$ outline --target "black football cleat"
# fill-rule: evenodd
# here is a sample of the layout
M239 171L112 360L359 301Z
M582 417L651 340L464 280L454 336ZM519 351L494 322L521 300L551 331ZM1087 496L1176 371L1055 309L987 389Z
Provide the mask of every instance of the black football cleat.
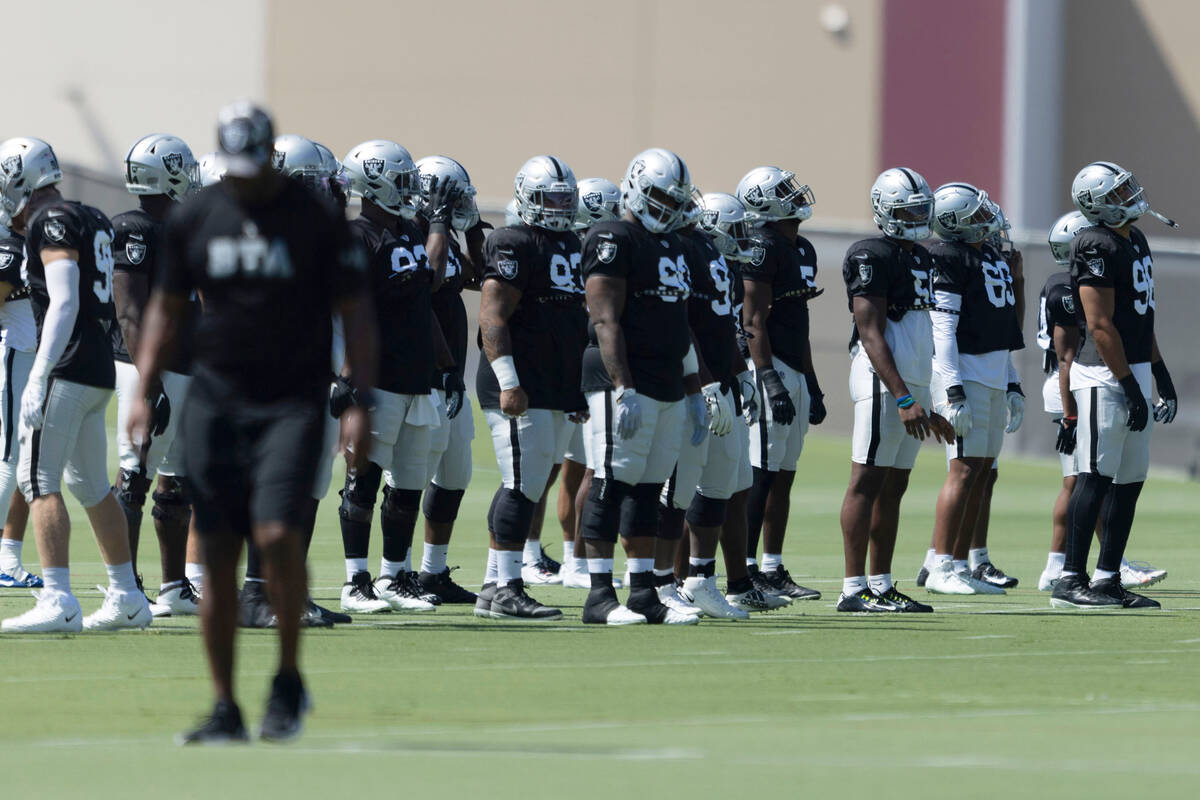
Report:
M266 584L261 581L248 581L244 583L239 593L239 626L245 628L276 628L276 618L266 592Z
M1050 601L1051 607L1063 609L1094 610L1111 610L1123 608L1123 599L1098 590L1090 585L1086 576L1079 574L1062 576L1054 589Z
M301 623L303 627L318 628L331 628L334 624L332 620L328 619L321 613L321 609L310 598L301 617Z
M892 605L894 611L902 613L930 613L934 611L932 606L920 602L898 591L894 585L879 596L881 600Z
M480 591L477 595L474 611L474 615L481 618L490 619L491 617L490 613L491 603L496 591L496 584L492 582L482 584Z
M975 569L972 574L975 579L1004 589L1015 588L1020 581L1016 578L1008 575L998 568L989 562L982 562Z
M490 615L492 619L505 620L538 621L554 621L562 618L561 609L545 606L525 593L523 580L516 579L503 586L497 586L490 605Z
M1161 604L1150 598L1128 591L1121 586L1119 575L1094 582L1091 587L1094 591L1119 600L1123 609L1156 609L1161 608Z
M542 546L539 563L543 564L548 571L558 574L561 572L561 563L550 557Z
M440 573L421 572L418 576L418 583L421 591L428 595L437 597L442 604L474 604L477 600L477 593L471 592L454 582L450 576L453 568L448 567Z
M278 673L273 680L271 692L259 734L261 740L271 742L286 742L299 736L303 729L303 717L309 710L310 704L308 695L299 676L288 676Z
M820 591L798 585L792 579L789 572L780 564L774 571L762 574L775 589L776 594L793 598L795 600L816 600L821 598Z
M924 566L922 566L917 575L915 581L916 586L923 588L924 587L929 576L929 570Z
M747 573L754 588L765 594L781 596L781 592L775 586L765 573L763 573L757 565L747 564Z
M236 704L230 701L217 701L211 714L194 729L178 736L177 743L181 745L212 745L246 743L250 739L244 726L240 710Z
M315 609L326 621L332 625L337 624L349 624L353 621L351 615L331 610L316 603L309 597L309 610Z
M898 610L889 603L884 601L868 587L860 591L850 595L841 594L835 611L847 613L885 613Z

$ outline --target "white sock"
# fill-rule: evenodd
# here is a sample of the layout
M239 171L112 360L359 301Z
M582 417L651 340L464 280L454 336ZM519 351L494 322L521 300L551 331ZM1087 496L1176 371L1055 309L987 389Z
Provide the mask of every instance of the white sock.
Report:
M381 564L379 577L384 577L395 578L399 573L409 571L407 561L390 561L386 559L381 559Z
M345 564L348 582L352 581L354 575L360 572L364 572L368 570L368 562L367 558L345 558Z
M1047 559L1045 571L1052 574L1057 573L1061 573L1065 564L1065 553L1050 552Z
M629 558L627 561L627 569L631 574L638 573L652 572L654 568L654 558Z
M488 553L485 572L485 583L496 583L498 574L497 569L497 551L493 549L489 548Z
M858 576L854 577L845 577L843 580L843 588L842 592L843 596L850 597L866 589L868 584L866 576Z
M868 579L868 584L871 590L880 596L885 593L893 587L892 575L889 573L877 575L871 575Z
M167 583L161 583L159 591L161 593L183 587L183 581L174 581Z
M923 565L926 570L932 571L936 563L935 559L936 553L934 549L930 547L927 551Z
M1094 582L1114 577L1117 573L1097 568L1093 572L1092 581Z
M968 563L972 572L982 563L989 563L988 550L987 546L980 548L973 548L969 550L969 556Z
M506 585L512 581L521 579L522 555L520 551L501 551L496 551L497 585Z
M1065 578L1075 576L1079 574L1079 573L1072 571L1068 571L1064 569L1060 574L1060 578Z
M709 558L689 557L689 566L702 567L715 563L715 558Z
M523 560L525 564L535 564L541 559L541 544L540 540L526 540L523 551Z
M952 570L956 573L960 574L969 572L969 566L967 561L954 559L952 561Z
M43 569L43 578L45 591L50 592L56 592L67 595L71 594L69 574L69 567L48 567Z
M204 575L204 568L202 564L188 561L185 565L185 575L190 582L197 587L202 586Z
M669 568L661 569L656 567L653 570L654 575L657 577L663 577L669 575L673 575L674 571L673 568Z
M106 569L109 579L110 589L122 594L138 592L137 580L130 561L115 565L106 565Z
M772 554L764 552L762 560L762 571L767 573L772 572L783 563L781 554Z
M574 547L573 542L564 540L563 547L563 552L562 563L564 568L567 572L571 572L575 571L575 565Z
M0 571L11 575L21 567L21 556L23 541L11 539L0 539Z
M595 574L612 573L614 566L614 560L611 558L586 558L587 569L589 574Z
M748 556L745 561L747 567L758 567L756 560L752 557Z
M445 572L449 545L438 545L425 543L423 552L421 566L421 571L434 574L439 574Z
M935 554L929 571L934 571L952 562L952 556L947 554Z

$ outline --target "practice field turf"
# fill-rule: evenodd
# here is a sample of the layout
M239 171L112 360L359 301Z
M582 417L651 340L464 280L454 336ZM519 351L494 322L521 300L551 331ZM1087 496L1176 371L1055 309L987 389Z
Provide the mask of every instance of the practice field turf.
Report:
M861 618L834 614L842 563L837 517L848 470L848 441L812 436L799 466L786 559L799 581L822 589L823 600L738 623L705 621L695 628L600 629L578 623L582 591L534 588L533 595L564 607L566 620L550 627L477 621L467 607L424 615L384 615L304 636L304 666L315 707L304 738L290 746L183 750L171 740L210 705L206 669L193 620L162 620L145 633L0 638L0 796L77 797L557 797L740 796L763 790L777 797L1194 797L1200 776L1200 552L1197 545L1200 494L1194 484L1154 475L1142 496L1130 554L1171 570L1167 581L1149 592L1164 603L1163 612L1085 616L1053 612L1035 586L1048 543L1049 509L1057 488L1057 464L1005 460L995 499L991 548L995 561L1022 581L1007 597L935 600L935 615ZM923 452L906 504L897 562L901 588L928 600L911 582L928 541L936 490L945 472L940 450ZM451 555L462 583L481 582L485 538L482 521L498 476L482 424L475 445L477 476L464 505ZM255 630L240 635L240 700L252 726L259 720L274 659L273 633ZM312 557L314 596L335 608L343 572L335 503L324 503ZM74 580L86 613L98 606L103 572L83 513L74 505ZM158 586L156 544L147 518L142 557L148 587ZM23 591L0 594L0 616L16 614L33 601ZM552 556L561 552L552 510L546 536Z

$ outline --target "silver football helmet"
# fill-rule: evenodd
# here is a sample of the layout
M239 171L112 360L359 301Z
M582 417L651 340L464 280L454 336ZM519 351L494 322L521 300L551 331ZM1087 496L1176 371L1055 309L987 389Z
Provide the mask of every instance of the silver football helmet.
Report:
M416 162L419 174L423 202L428 199L428 192L432 179L436 177L440 185L449 180L454 181L462 192L451 214L451 227L460 231L466 231L474 227L479 221L479 214L475 199L476 191L465 168L453 158L436 155L422 158Z
M574 227L578 230L585 230L597 222L614 220L620 217L621 190L616 184L605 178L584 178L578 182L578 204Z
M870 198L875 222L885 235L892 238L918 241L930 237L930 221L933 210L933 192L923 177L911 169L900 167L886 170L877 177L871 189Z
M1061 266L1066 266L1070 260L1070 249L1072 239L1083 229L1093 225L1080 211L1076 210L1063 215L1055 221L1050 230L1048 240L1049 246L1053 257L1056 263Z
M746 209L755 214L760 221L772 221L789 219L806 220L810 218L815 197L808 185L797 185L794 179L794 173L771 166L760 166L751 170L738 183L736 195Z
M750 229L754 219L737 197L726 193L705 193L701 198L702 210L699 221L699 229L711 237L714 245L725 257L739 261L749 260L753 246Z
M518 173L514 181L514 196L517 202L519 217L528 224L556 231L570 230L574 224L578 201L577 183L573 171L561 160L551 155L539 155L528 160Z
M966 183L956 182L942 185L934 193L934 208L932 224L934 230L943 240L979 243L999 229L999 207L989 199L986 192Z
M651 148L635 156L628 167L621 185L622 205L651 233L671 232L691 222L688 214L693 192L690 172L682 159L674 153L662 148Z
M291 134L286 134L275 137L271 161L272 168L281 173L299 180L312 190L323 193L329 193L329 167L319 148L310 140L302 136Z
M396 143L385 140L370 140L353 147L343 160L343 168L348 178L352 194L368 199L389 213L411 219L417 214L413 201L419 197L420 189L418 171L408 151Z
M125 183L127 191L136 195L164 195L179 203L189 194L199 188L196 160L187 144L178 137L164 134L151 134L141 138L132 146L125 159Z
M1132 173L1111 162L1098 161L1087 165L1079 171L1072 182L1071 193L1075 205L1093 224L1102 223L1112 226L1118 226L1136 219L1150 211L1150 207L1144 196L1144 191Z
M63 175L51 146L43 140L29 137L15 137L0 143L0 215L5 219L9 220L21 213L32 194L38 189L61 182Z
M517 201L514 197L505 207L505 226L511 226L520 225L523 221L520 215Z
M341 163L330 149L321 143L313 141L313 144L321 154L323 171L327 174L331 187L338 187L344 196L349 193L349 181L345 174Z
M217 152L212 152L202 155L197 162L197 180L200 187L206 187L218 183L224 176L224 168L220 156Z
M1006 257L1012 254L1015 249L1015 246L1010 236L1011 226L1001 208L997 205L997 212L998 226L996 231L987 238L987 243L994 247L1000 254Z

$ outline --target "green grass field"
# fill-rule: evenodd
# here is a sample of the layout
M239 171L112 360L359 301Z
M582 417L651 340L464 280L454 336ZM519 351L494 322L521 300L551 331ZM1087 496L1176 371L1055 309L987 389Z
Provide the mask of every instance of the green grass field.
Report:
M706 621L692 629L599 629L577 623L583 592L559 589L534 590L536 597L563 606L567 621L550 627L478 621L464 608L423 616L385 615L304 636L304 665L315 706L305 737L291 746L182 750L171 739L209 707L208 678L193 620L162 620L145 633L0 638L0 773L0 796L84 797L308 797L383 796L515 797L720 796L765 789L776 796L903 797L1194 797L1200 772L1200 554L1196 539L1200 497L1195 485L1155 475L1143 494L1130 554L1168 568L1172 576L1150 593L1165 604L1161 613L1082 616L1052 612L1035 587L1048 542L1049 510L1058 483L1057 464L1005 460L995 498L991 547L995 561L1023 582L1005 598L936 600L937 613L926 616L845 617L832 611L842 575L837 515L848 471L847 441L813 436L799 466L786 559L794 574L826 593L821 601L739 623ZM497 476L487 438L475 439L476 482L467 495L451 555L462 583L478 585L485 555L484 516ZM909 492L896 562L902 588L909 588L929 537L936 490L945 472L940 450L925 449ZM251 724L257 723L274 663L273 633L253 630L240 636L240 699ZM325 502L311 558L314 596L334 607L343 575L335 505ZM103 571L82 512L74 505L74 578L86 613L98 606ZM157 550L147 519L142 556L148 586L157 586ZM16 614L33 601L25 593L7 590L0 597L0 616ZM553 512L545 535L553 555L560 554Z

